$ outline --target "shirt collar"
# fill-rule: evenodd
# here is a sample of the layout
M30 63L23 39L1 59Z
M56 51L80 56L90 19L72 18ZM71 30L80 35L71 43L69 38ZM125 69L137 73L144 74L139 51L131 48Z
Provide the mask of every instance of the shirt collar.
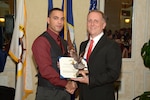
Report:
M47 29L48 34L50 34L51 35L53 39L58 40L56 39L60 36L58 35L51 30L49 29Z
M94 39L93 40L95 45L96 43L97 45L97 43L104 34L102 31L100 34L93 38L91 38L90 36L90 40Z

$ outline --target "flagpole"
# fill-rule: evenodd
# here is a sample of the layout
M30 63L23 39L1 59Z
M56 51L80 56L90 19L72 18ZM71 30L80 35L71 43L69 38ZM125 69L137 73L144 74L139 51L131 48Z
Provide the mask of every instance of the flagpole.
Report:
M18 71L17 63L15 63L16 68L15 71L15 87L16 89L17 81L17 69Z
M67 7L66 0L64 0L64 19L65 17L64 22L64 39L67 40Z

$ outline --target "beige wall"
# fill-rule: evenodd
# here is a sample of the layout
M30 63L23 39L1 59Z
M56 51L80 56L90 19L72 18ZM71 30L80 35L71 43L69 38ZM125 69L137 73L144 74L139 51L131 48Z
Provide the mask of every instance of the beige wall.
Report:
M134 13L133 32L133 48L132 55L133 53L133 58L129 59L123 59L122 74L121 79L122 83L121 84L121 88L119 92L119 100L130 100L134 97L140 94L144 91L149 90L150 92L150 71L144 67L140 54L140 50L144 42L148 40L150 36L150 33L147 33L150 31L149 26L150 28L150 7L147 6L150 5L150 0L134 0L135 4L134 5L134 9L135 15ZM30 95L27 99L28 100L35 100L36 86L37 79L35 78L36 72L36 67L32 59L32 55L31 48L33 42L35 38L43 32L46 28L47 8L47 0L26 0L27 12L27 32L28 50L30 55L32 68L33 76L34 93ZM76 43L78 49L81 42L81 41L85 40L86 36L86 16L88 12L89 6L89 1L91 0L73 0L73 7L75 36ZM12 61L8 58L4 72L0 74L1 81L0 82L1 85L5 85L13 87L15 87L15 83L13 79L15 79L15 66ZM61 7L62 0L53 0L54 4L54 7Z

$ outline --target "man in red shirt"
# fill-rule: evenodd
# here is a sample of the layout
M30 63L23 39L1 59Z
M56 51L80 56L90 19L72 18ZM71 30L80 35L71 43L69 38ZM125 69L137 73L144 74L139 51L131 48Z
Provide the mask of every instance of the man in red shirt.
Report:
M36 63L37 64L38 74L38 83L36 96L36 100L69 100L71 99L70 94L73 94L77 86L75 82L60 78L59 69L57 62L59 57L62 56L68 56L67 47L67 42L59 36L59 32L62 30L64 23L64 15L62 10L58 8L53 8L53 9L49 11L49 16L47 20L48 26L47 30L42 34L38 37L36 38L32 46L33 55Z

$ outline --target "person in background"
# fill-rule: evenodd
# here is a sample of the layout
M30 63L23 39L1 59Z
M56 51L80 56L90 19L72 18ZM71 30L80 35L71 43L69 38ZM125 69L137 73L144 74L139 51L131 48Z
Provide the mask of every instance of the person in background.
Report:
M87 16L87 30L90 36L89 39L85 41L80 44L80 49L79 54L83 52L85 52L83 58L86 59L87 59L87 66L88 64L87 70L80 70L79 73L80 74L83 76L79 78L73 78L72 80L80 82L79 83L79 100L115 100L114 87L113 85L115 81L119 78L121 71L121 66L122 62L121 51L119 45L114 41L108 38L107 37L104 33L103 30L105 28L106 24L105 16L104 15L101 11L97 10L93 10L89 12ZM89 55L88 50L89 52L89 48L91 48L91 54ZM87 54L88 55L90 56L88 58ZM92 40L93 42L93 43L91 42ZM92 47L91 45L92 43Z
M35 61L37 65L38 75L37 73L38 79L38 83L36 95L36 99L34 100L71 100L71 94L73 94L77 87L76 83L74 81L70 81L65 79L61 79L60 76L59 71L58 60L60 56L68 56L67 43L64 39L59 36L59 32L62 30L64 23L64 15L62 10L58 8L54 8L49 11L49 15L47 19L48 27L46 31L42 33L39 37L37 37L33 43L32 48L33 56Z

